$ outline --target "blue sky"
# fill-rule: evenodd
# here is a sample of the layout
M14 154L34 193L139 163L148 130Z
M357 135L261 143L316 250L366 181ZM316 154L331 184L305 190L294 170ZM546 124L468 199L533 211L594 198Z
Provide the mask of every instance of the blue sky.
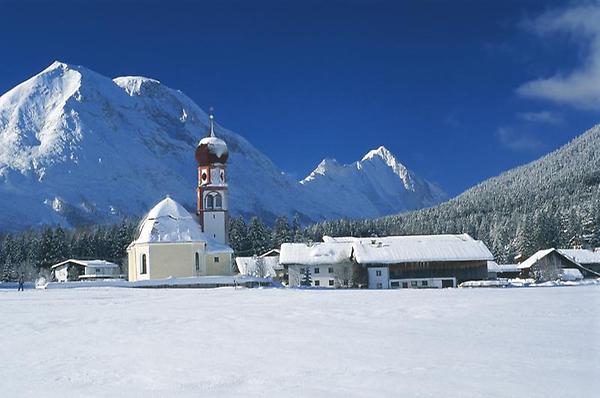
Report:
M136 75L150 76L186 93L205 109L214 106L219 123L244 136L282 168L301 178L327 156L345 163L360 159L368 150L385 144L408 168L437 183L453 195L491 176L537 158L562 145L597 123L600 110L600 11L599 2L531 1L524 0L486 1L222 1L114 2L0 1L0 89L2 93L48 66L53 60L82 65L107 76Z

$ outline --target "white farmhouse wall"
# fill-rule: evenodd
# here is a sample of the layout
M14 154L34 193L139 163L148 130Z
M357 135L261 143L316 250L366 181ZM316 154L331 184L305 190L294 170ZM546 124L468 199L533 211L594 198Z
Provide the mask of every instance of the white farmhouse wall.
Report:
M310 274L313 287L336 288L342 287L344 280L347 280L349 285L351 284L351 277L352 267L350 263L344 263L342 264L304 265L293 264L288 267L289 286L299 286L303 278L304 274L303 270L307 267L310 268Z
M389 271L388 267L369 267L368 270L368 289L389 289Z

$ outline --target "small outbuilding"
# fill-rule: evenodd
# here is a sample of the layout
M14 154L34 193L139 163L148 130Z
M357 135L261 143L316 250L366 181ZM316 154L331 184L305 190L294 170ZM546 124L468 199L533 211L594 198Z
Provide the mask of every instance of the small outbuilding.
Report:
M235 261L240 275L243 275L259 277L269 277L281 280L284 275L284 267L279 262L279 257L280 251L277 249L273 249L259 256L245 257L236 257Z
M499 264L494 261L487 261L488 269L488 279L492 279L505 278L509 279L512 278L517 278L520 274L521 270L519 269L518 264Z
M565 254L561 251L553 248L538 251L526 260L517 266L521 271L521 276L527 278L532 278L538 281L551 281L561 279L565 269L576 269L582 274L600 276L600 275L580 264L571 257Z
M560 253L568 257L569 257L586 269L581 271L584 277L596 277L600 276L600 249L597 248L592 250L588 249L557 249Z
M112 279L122 277L120 267L118 264L102 260L86 260L70 259L51 266L51 270L56 281L61 282L85 280Z

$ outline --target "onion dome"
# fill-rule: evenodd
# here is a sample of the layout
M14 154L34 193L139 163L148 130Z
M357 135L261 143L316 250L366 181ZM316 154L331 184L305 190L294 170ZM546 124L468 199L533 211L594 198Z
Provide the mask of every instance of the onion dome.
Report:
M196 149L195 156L199 166L204 166L215 163L225 164L228 158L228 149L226 143L221 139L216 137L214 133L214 117L211 113L209 116L210 124L207 136L201 139Z

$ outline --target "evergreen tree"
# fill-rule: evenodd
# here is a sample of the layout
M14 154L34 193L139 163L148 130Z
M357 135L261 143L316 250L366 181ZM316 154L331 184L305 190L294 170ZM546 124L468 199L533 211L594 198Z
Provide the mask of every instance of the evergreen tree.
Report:
M251 247L252 254L257 255L262 254L270 249L270 233L268 229L262 222L258 217L253 217L248 228L248 237Z
M248 237L248 229L244 220L242 216L231 219L229 225L229 243L233 250L236 256L247 256L251 254L252 248L250 241Z
M292 241L292 231L288 221L287 217L278 217L275 222L274 226L273 231L272 243L275 248L279 248L282 243L287 243Z
M302 278L300 284L303 286L310 286L312 285L312 281L310 267L306 267L305 266L304 271L302 274Z

